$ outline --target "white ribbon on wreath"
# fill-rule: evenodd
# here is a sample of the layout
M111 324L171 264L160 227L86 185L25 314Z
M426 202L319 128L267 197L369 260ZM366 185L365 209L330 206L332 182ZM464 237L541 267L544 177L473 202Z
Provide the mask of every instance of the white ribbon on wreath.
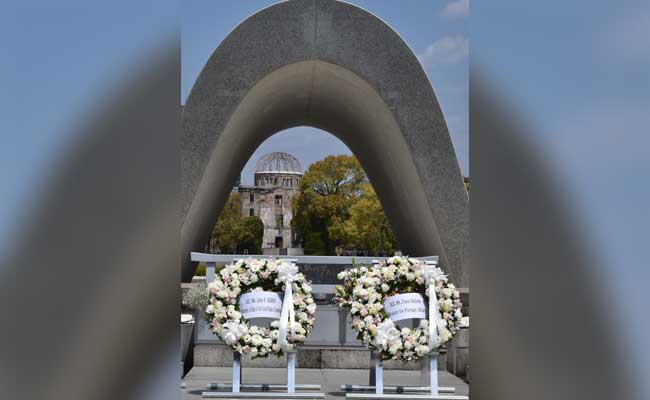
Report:
M436 264L425 264L424 275L425 280L428 284L429 298L429 346L432 350L436 345L440 336L440 325L442 322L442 317L440 314L437 296L435 288L437 280L446 278L446 276Z
M278 267L278 279L285 284L285 290L281 313L279 323L279 329L278 344L281 348L285 348L288 344L287 334L290 328L291 336L295 335L295 311L293 303L292 284L298 277L298 268L296 264L292 262L284 261Z

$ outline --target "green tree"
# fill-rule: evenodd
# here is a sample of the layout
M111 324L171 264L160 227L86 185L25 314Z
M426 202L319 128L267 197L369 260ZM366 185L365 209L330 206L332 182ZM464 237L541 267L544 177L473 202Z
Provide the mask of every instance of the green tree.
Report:
M261 247L263 239L264 225L260 218L256 216L250 216L242 219L241 222L242 229L241 230L241 237L239 238L239 242L237 246L237 253L241 254L245 252L245 250L250 254L261 254Z
M293 202L293 212L292 227L303 247L306 254L319 255L335 255L338 248L364 250L374 254L385 252L391 254L396 247L395 240L382 208L359 162L355 157L347 155L330 156L309 166L301 181L300 192Z
M364 172L356 157L347 155L329 156L324 159L310 165L303 177L300 184L300 192L293 201L293 210L292 227L298 238L303 244L306 253L318 255L334 254L336 247L345 243L345 235L344 222L349 216L349 210L361 192L361 185L368 181Z
M374 255L392 255L398 248L396 240L384 211L374 190L370 184L364 184L362 194L350 209L350 217L345 223L345 229L348 246L365 250Z
M250 254L260 254L264 227L262 221L257 217L242 217L241 208L241 198L239 193L232 193L229 197L224 207L221 212L212 232L212 244L217 247L220 252L229 254L242 253L246 250Z

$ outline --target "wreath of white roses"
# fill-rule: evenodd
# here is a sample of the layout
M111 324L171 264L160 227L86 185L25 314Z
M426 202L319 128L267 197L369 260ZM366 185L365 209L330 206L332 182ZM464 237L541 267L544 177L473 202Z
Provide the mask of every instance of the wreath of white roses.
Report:
M409 257L392 257L372 266L355 268L339 273L338 278L344 280L344 284L336 287L335 301L343 308L348 308L352 317L352 327L357 332L357 336L369 349L379 352L383 360L396 359L405 362L417 360L451 340L460 327L462 317L460 296L459 292L439 267ZM432 320L437 322L437 330L430 336L429 321L425 319L421 320L418 327L411 329L407 327L401 328L388 318L388 314L384 309L384 299L397 294L416 293L429 296L429 285L435 287L439 313Z
M249 258L223 267L215 276L215 280L208 285L209 301L206 311L206 320L214 333L235 351L241 354L250 354L253 358L266 357L271 354L281 356L284 352L294 350L296 346L302 344L312 328L315 320L316 305L311 294L312 289L304 274L298 272L297 266L293 263L281 260L264 260ZM251 324L240 312L239 299L242 294L257 291L285 292L286 285L291 285L292 308L295 321L293 325L289 321L289 331L282 332L283 328L278 320L273 321L269 327L262 327Z

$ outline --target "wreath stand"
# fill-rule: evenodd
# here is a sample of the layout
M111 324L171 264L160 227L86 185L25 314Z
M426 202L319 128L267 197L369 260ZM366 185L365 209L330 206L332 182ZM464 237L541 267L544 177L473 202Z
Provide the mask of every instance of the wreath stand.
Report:
M421 386L398 386L384 385L383 374L383 362L377 352L371 351L371 365L369 369L369 385L342 385L340 389L346 392L346 399L425 399L448 400L460 400L469 399L469 396L459 395L454 395L455 391L455 387L442 387L438 386L438 376L437 359L438 353L432 353L422 359L422 365L420 371L420 382Z
M420 386L385 386L383 379L383 362L379 354L371 350L371 356L369 372L369 385L342 385L340 389L346 392L346 399L423 399L446 400L468 400L470 397L463 395L454 395L455 391L455 387L439 387L438 384L437 352L433 352L423 358L420 371ZM432 261L427 260L425 264L432 265L436 265L438 260ZM385 394L384 391L391 392L390 394ZM368 393L373 391L376 393Z
M202 392L202 398L230 398L279 399L324 399L324 393L320 392L296 392L296 389L319 390L322 388L317 384L295 384L296 355L296 351L287 352L287 384L242 384L242 375L241 354L233 350L232 377L232 383L209 383L207 386L208 391ZM208 284L214 279L216 268L216 263L210 262L206 264L206 280ZM250 391L241 392L241 389L249 389ZM229 389L231 391L217 391ZM232 260L236 262L240 258ZM289 259L287 261L297 261Z

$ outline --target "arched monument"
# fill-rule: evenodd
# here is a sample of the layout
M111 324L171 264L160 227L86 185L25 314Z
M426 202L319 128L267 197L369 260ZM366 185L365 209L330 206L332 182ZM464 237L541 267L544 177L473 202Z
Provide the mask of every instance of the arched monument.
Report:
M374 186L404 253L414 256L439 255L443 266L461 287L468 287L469 227L468 195L444 118L430 82L416 56L400 36L380 18L354 5L334 0L290 0L270 6L249 17L235 28L215 50L194 84L183 111L181 147L184 206L181 235L183 256L183 281L190 281L194 268L189 259L189 252L202 250L220 210L225 203L234 180L259 144L275 133L294 126L313 126L327 131L341 139L359 159Z

